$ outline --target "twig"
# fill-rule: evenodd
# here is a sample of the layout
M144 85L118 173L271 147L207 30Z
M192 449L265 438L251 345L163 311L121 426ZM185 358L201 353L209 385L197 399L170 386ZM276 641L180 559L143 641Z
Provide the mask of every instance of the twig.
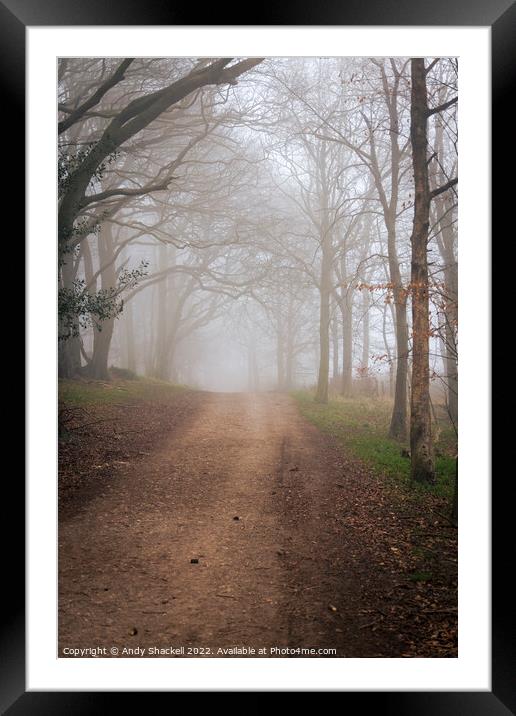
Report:
M166 614L166 611L164 610L142 610L141 614L157 614L162 615Z
M382 620L380 619L379 619L372 622L366 624L359 627L359 629L364 629L373 626L377 624Z

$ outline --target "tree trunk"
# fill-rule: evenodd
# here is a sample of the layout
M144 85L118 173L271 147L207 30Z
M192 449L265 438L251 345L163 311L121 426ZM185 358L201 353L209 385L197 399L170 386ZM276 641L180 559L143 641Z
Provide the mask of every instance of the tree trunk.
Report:
M81 366L80 337L70 336L69 338L60 340L58 346L58 375L62 378L71 378L80 372ZM61 267L61 286L64 288L71 288L76 275L76 267L74 263L73 254L72 253L65 255L63 264ZM65 327L60 324L59 329L60 335L65 333Z
M367 376L369 368L369 356L370 346L369 348L370 336L369 314L370 308L370 294L368 290L364 290L362 293L362 329L363 333L361 366L364 377Z
M162 380L168 380L168 371L167 364L168 360L167 351L168 315L168 285L165 277L156 285L157 315L156 345L155 356L155 364L153 372L155 377ZM167 246L162 243L159 247L158 271L163 272L167 267Z
M415 188L414 220L411 238L411 279L413 336L410 437L411 459L411 480L421 483L433 484L435 480L434 458L431 428L431 417L429 387L429 307L427 251L429 224L430 195L428 179L427 146L427 121L428 113L426 79L424 58L411 59L412 90L411 95L411 134L412 154Z
M343 333L342 354L342 362L343 366L341 392L344 397L350 397L352 393L352 368L353 352L352 348L353 328L352 300L349 296L349 285L342 298L341 305Z
M154 352L155 354L154 345L155 323L154 317L155 313L155 297L153 293L147 298L148 304L145 309L149 312L150 320L141 319L142 323L143 341L143 366L145 377L152 377L154 370Z
M108 360L114 326L114 317L102 322L101 330L95 330L94 337L93 355L91 361L86 370L88 376L94 379L103 380L109 380Z
M447 397L449 416L455 428L458 426L458 375L457 352L457 333L456 328L458 315L457 306L457 302L452 299L445 313L446 325L445 331L446 351L446 365ZM446 285L445 290L449 290L452 295L457 289L457 265L455 261L453 270L449 273L453 273L453 279L446 280ZM455 288L451 287L455 284Z
M408 339L406 293L403 287L396 245L396 220L398 209L400 166L402 155L399 144L400 132L398 110L398 92L401 75L397 70L390 85L385 71L382 67L382 81L385 100L389 116L390 158L391 162L390 183L390 198L387 197L382 181L382 174L376 153L376 149L373 145L373 175L382 206L388 241L388 264L395 308L396 340L396 372L393 409L389 431L389 437L404 441L407 431L407 385Z
M333 318L331 323L332 329L332 377L335 382L337 381L339 373L339 324L337 318Z
M439 232L436 237L436 241L444 267L444 331L441 330L440 335L444 345L443 357L446 392L446 402L450 419L456 429L458 425L458 369L457 362L458 352L457 347L458 309L458 268L455 256L455 242L456 238L453 222L455 203L453 197L445 193L439 195L435 201L435 208L437 219L439 223ZM443 122L437 112L435 122L435 152L440 159L444 154L444 135ZM446 184L447 178L440 165L433 182ZM440 94L439 99L440 105L444 100L444 96Z
M389 369L389 398L394 398L394 362L392 358L391 350L387 336L386 328L387 318L387 313L388 307L393 308L386 303L383 308L382 325L382 332L383 340L387 358Z
M134 339L134 327L133 308L132 301L128 301L124 308L126 343L126 361L127 369L136 373L135 337Z
M86 370L87 374L92 378L102 380L109 380L108 362L110 346L114 328L114 318L112 317L100 323L99 330L94 327L94 339L92 359ZM104 221L98 235L98 242L99 264L102 269L100 274L101 290L108 290L116 286L117 281L114 257L114 239L112 235L111 224Z
M294 373L295 367L294 363L295 359L294 350L294 337L295 339L294 322L295 318L292 299L292 295L289 293L287 320L287 331L286 354L285 379L287 390L291 390L294 386Z
M80 351L80 346L78 338L70 337L69 339L60 341L58 348L58 376L61 378L72 378L78 374L81 368Z
M319 201L318 209L320 218L319 231L321 250L320 282L319 286L320 296L319 349L319 368L317 389L315 399L318 402L326 404L328 400L330 348L330 303L332 291L332 274L334 254L333 249L333 239L329 222L329 196L327 166L327 144L323 142L318 148L317 165L317 182Z
M330 359L329 350L330 301L331 289L331 252L328 243L328 236L323 238L320 285L320 305L319 348L320 352L319 357L319 369L317 389L315 398L316 402L324 403L328 403L329 360Z
M454 426L458 426L458 376L457 353L458 299L458 268L454 252L454 232L451 223L452 208L447 200L439 200L437 204L437 211L440 218L440 231L442 240L437 242L439 247L444 266L444 285L445 307L444 313L445 323L444 337L445 347L445 375L447 391L447 405L450 418Z
M396 238L395 217L389 214L386 217L388 245L388 255L389 273L392 286L395 322L396 349L394 393L394 401L389 430L389 437L398 440L405 440L407 435L407 382L408 360L408 333L407 310L407 293L403 287L396 246Z
M394 395L394 402L389 431L389 437L399 440L405 440L407 433L407 383L408 361L408 328L407 319L406 296L403 289L399 288L395 290L396 340L396 361Z

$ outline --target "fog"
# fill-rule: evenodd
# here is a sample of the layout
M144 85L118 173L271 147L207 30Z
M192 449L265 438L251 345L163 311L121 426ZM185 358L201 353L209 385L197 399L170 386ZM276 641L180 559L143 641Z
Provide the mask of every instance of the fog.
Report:
M409 58L338 58L241 59L145 58L124 61L116 58L66 58L59 63L59 187L60 193L59 376L108 380L115 375L139 375L213 391L258 391L312 388L323 402L331 395L367 395L395 401L397 385L405 401L411 385L412 351L411 235L413 231L415 190L410 130L412 89ZM428 183L435 196L430 204L428 232L428 362L432 396L456 413L457 359L457 190L453 180L457 171L457 62L448 58L426 59L429 114L427 124Z

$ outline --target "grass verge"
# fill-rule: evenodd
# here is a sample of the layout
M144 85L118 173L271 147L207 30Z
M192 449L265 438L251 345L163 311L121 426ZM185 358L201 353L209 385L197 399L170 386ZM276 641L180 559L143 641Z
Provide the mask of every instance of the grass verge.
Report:
M115 380L108 382L93 380L73 380L63 379L59 380L58 391L59 400L66 404L73 405L128 403L144 400L161 402L166 401L179 392L184 392L187 388L159 380L147 378L139 378L130 380Z
M449 500L452 500L455 471L455 440L453 429L446 423L444 418L438 423L436 450L436 485L427 487L413 484L409 481L410 459L402 455L402 449L408 446L387 437L391 407L386 401L365 398L345 399L339 397L329 401L327 405L316 403L313 398L313 394L307 391L297 391L292 394L299 405L302 414L322 431L332 436L347 449L370 465L379 474L415 491L429 492Z

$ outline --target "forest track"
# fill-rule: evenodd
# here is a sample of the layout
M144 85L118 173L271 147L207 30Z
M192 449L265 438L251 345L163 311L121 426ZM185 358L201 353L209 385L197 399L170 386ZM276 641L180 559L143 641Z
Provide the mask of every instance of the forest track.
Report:
M218 648L255 647L254 656L271 656L270 647L336 649L316 656L369 657L436 654L423 645L409 652L417 625L395 610L399 591L407 580L393 544L407 536L388 526L392 507L377 480L300 415L293 399L278 393L243 394L203 393L195 399L195 413L146 456L121 465L96 497L90 495L81 510L64 510L59 528L59 656L67 656L63 649L98 647L134 650L128 655L150 656L149 647L165 649L185 647L185 653L162 652L162 656L189 656L188 647L206 649L205 656L220 656Z

